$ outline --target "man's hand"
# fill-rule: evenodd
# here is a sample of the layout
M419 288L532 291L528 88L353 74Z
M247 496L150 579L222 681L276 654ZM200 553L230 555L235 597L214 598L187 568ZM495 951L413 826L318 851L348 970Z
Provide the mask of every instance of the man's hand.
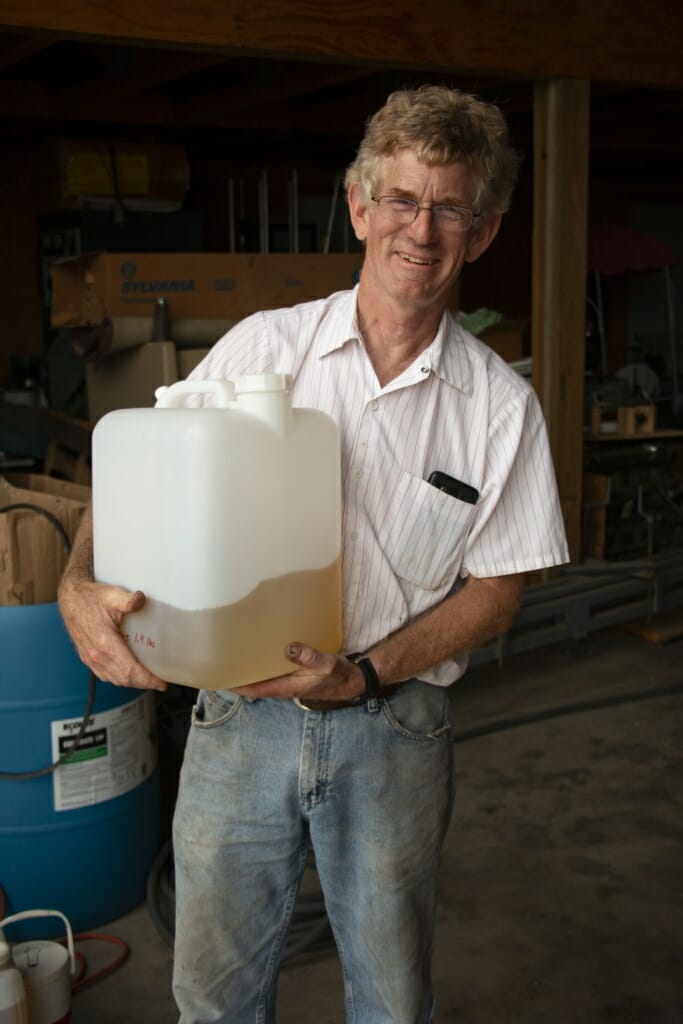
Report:
M264 698L300 699L305 704L307 700L324 701L351 700L365 691L365 683L363 673L355 664L343 656L327 654L300 643L290 643L285 650L285 656L299 669L290 674L233 689L251 699Z
M166 691L168 685L145 668L134 656L120 633L120 628L126 614L140 610L146 601L142 591L130 592L120 588L66 576L62 581L58 597L60 611L80 658L101 680L111 682L118 686Z

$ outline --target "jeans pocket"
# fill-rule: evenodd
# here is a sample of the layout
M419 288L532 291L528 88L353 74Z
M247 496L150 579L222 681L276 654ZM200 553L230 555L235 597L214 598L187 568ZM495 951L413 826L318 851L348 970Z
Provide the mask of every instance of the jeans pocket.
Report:
M218 727L226 723L236 715L243 702L242 696L231 691L205 691L201 690L192 711L192 726L202 730L206 730Z
M401 737L414 741L434 741L449 733L452 728L449 716L449 698L447 689L416 680L405 685L389 698L381 701L381 710L388 725Z

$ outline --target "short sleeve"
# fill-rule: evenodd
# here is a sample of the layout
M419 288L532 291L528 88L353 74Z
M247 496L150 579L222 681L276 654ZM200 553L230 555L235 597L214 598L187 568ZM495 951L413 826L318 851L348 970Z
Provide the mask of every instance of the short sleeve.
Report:
M462 565L464 575L473 575L481 578L535 570L564 563L569 560L562 514L545 422L537 395L529 388L504 408L490 425L484 481L477 514L470 530Z

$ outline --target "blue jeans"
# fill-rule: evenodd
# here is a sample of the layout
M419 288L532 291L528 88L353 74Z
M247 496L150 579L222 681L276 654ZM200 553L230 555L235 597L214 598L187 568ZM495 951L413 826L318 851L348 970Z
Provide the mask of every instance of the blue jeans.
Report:
M228 691L201 693L195 708L180 781L173 835L176 879L176 928L174 994L181 1013L180 1024L271 1024L275 1019L276 979L310 841L343 971L347 1020L353 1024L428 1024L434 1015L430 968L434 927L438 860L450 816L453 792L452 749L446 690L413 680L390 697L358 707L326 712L304 711L290 701L267 699L251 701Z

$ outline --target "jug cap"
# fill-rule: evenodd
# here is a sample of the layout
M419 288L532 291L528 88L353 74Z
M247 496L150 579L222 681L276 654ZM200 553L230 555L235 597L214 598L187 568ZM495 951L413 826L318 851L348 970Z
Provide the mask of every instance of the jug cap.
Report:
M234 380L235 394L266 392L287 392L291 391L293 379L291 374L281 373L262 373L242 376Z

